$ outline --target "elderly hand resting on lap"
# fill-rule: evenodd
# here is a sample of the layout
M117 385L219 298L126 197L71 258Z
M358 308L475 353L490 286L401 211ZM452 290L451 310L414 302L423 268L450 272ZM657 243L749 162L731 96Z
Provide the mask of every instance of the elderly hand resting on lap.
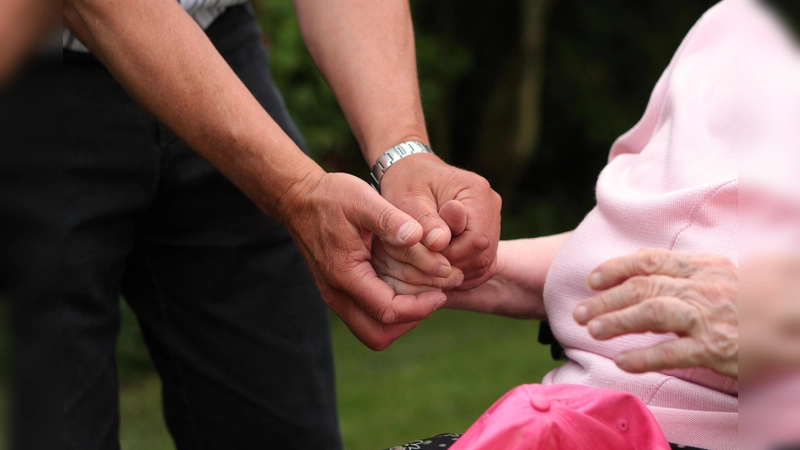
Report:
M604 340L631 333L653 332L678 334L679 339L668 341L649 348L632 350L621 353L613 359L619 367L630 372L658 371L675 368L707 367L721 374L738 378L738 269L731 261L722 256L706 254L692 254L663 250L643 250L636 253L611 260L597 267L588 278L587 283L591 289L603 292L580 303L573 312L576 322L588 326L589 333L596 339Z

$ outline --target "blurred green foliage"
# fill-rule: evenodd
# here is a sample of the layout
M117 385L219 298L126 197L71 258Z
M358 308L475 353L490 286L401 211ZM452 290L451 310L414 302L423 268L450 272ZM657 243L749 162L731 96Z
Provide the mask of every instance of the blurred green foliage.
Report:
M645 108L651 89L689 28L713 2L697 0L674 0L667 2L560 0L510 0L496 3L464 0L411 1L415 22L419 78L432 147L449 162L485 175L504 195L503 238L511 238L549 234L574 228L594 204L594 185L614 139L636 123ZM515 384L537 382L554 364L545 348L535 343L537 324L460 312L442 311L382 353L372 353L355 340L336 317L333 325L340 418L346 449L378 449L438 433L463 431L486 407ZM271 53L271 72L315 159L329 170L346 171L366 178L368 172L341 111L304 48L291 2L284 0L253 0ZM122 389L122 449L172 449L161 419L158 383L132 313L124 307L123 326L117 349ZM536 46L521 44L529 16L526 12L536 11L542 33ZM530 96L539 114L525 115L519 101L527 98L523 80L533 74L539 95ZM536 127L540 133L523 148L511 148L524 127Z
M504 238L555 233L575 227L594 204L593 186L614 139L635 124L644 110L652 88L688 29L714 1L700 0L675 0L668 2L557 0L515 0L492 2L454 0L420 1L411 1L415 24L419 79L425 113L433 148L449 162L479 173L491 181L504 197ZM328 170L349 172L366 178L368 171L341 111L304 47L292 3L285 0L253 0L271 55L271 72L315 159ZM540 58L543 69L536 118L523 117L513 101L525 93L520 80L523 61ZM521 36L527 24L521 12L528 3L544 3L543 42L535 53L521 44ZM542 130L521 162L514 159L510 143L524 126Z
M317 70L304 45L292 3L284 0L253 0L264 33L264 42L270 50L270 68L273 78L280 89L296 123L302 132L313 157L328 170L350 172L366 177L367 169L360 155L357 144L331 91ZM421 31L416 34L418 67L420 75L420 88L426 114L434 115L448 91L448 86L469 70L470 59L468 52L451 41L441 38L434 33Z

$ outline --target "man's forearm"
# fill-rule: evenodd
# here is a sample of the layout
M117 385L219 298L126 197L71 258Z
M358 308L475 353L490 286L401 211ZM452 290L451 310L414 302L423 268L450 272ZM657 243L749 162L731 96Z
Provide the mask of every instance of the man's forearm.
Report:
M177 2L166 0L138 0L134 2L114 2L87 0L72 0L64 4L64 23L105 65L131 96L138 103L234 182L264 210L280 220L281 216L280 197L303 180L323 174L322 169L300 151L260 105L220 55L205 34Z
M428 144L428 139L420 99L417 77L413 31L408 0L367 1L363 0L294 0L302 33L310 53L320 71L332 89L360 145L365 159L370 166L385 151L402 141L415 140Z
M44 42L49 34L56 32L59 18L60 5L53 0L1 0L0 5L0 88L4 84L26 56Z

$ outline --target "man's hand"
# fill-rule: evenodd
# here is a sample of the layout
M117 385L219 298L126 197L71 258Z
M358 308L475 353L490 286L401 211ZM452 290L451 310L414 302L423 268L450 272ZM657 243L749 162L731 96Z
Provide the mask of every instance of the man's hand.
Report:
M441 252L453 266L459 268L464 274L464 282L456 289L467 290L477 287L492 277L496 271L496 255L500 234L500 213L502 201L499 195L492 190L488 182L479 175L450 166L434 155L418 154L400 160L388 169L381 182L381 192L384 198L419 222L423 230L422 243L431 250ZM459 203L464 213L453 211Z
M427 132L418 88L413 29L408 0L365 1L361 0L294 0L301 31L314 62L332 89L370 168L384 151L402 142L413 140L427 143ZM487 181L478 175L451 167L432 155L419 154L402 160L392 166L382 180L381 190L385 198L420 222L424 230L423 244L433 251L444 250L443 255L454 265L464 271L465 283L458 289L471 289L492 277L500 227L500 198L491 189ZM461 200L467 212L466 228L454 233L441 218L443 213L440 209L450 200ZM456 236L448 247L450 235Z
M611 260L601 265L590 274L587 283L591 289L603 292L580 303L574 310L574 318L579 324L588 326L589 333L596 339L605 340L631 333L657 332L678 334L679 338L649 348L631 350L615 356L615 363L624 370L636 373L676 368L706 367L726 376L738 377L738 268L726 258L718 255L696 255L663 250L643 250L636 253Z
M373 350L382 350L430 315L445 302L446 296L439 291L422 292L417 295L396 295L393 289L378 277L371 264L372 233L383 242L396 248L412 248L422 237L422 227L409 216L392 206L364 182L350 175L332 173L308 178L291 189L280 201L281 216L286 218L286 225L295 240L309 267L325 302L339 315L356 337ZM446 262L444 257L428 252L416 260L417 265L428 269L434 277Z
M57 32L61 11L61 4L55 0L3 0L0 4L0 91L4 88L14 72L19 69L21 62L36 51L38 46L45 44L45 40Z

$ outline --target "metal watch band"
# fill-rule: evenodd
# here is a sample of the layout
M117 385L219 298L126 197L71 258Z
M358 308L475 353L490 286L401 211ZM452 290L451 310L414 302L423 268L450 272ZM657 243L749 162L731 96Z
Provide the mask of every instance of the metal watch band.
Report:
M434 154L430 147L418 141L408 141L394 146L379 157L371 169L372 187L380 193L380 183L385 173L391 165L404 158L410 155L420 153L427 153Z

